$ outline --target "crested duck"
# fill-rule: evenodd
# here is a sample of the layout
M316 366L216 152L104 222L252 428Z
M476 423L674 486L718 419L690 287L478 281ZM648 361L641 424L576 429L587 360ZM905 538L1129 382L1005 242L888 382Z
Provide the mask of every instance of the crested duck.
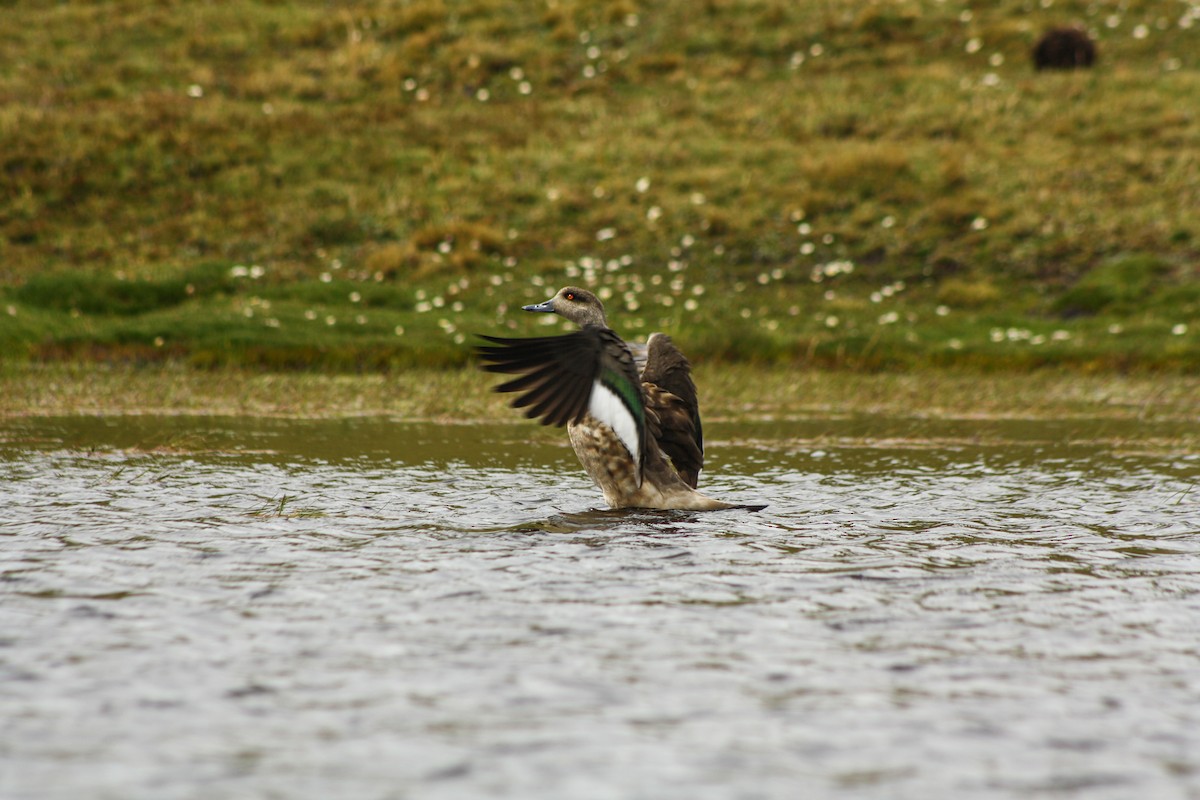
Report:
M557 314L581 326L578 331L564 335L520 339L482 336L488 344L475 348L485 370L519 376L496 387L495 391L519 393L512 404L545 425L567 426L570 442L584 467L611 507L698 510L761 507L732 505L695 491L703 461L703 436L696 391L687 359L666 334L653 333L638 355L609 327L601 300L589 290L568 286L541 304L523 306L525 311Z

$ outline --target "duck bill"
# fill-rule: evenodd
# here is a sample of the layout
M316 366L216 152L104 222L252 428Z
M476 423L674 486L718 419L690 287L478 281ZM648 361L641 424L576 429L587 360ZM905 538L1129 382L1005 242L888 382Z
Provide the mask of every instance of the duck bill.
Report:
M537 312L554 313L553 298L537 304L523 306L523 310L531 312Z

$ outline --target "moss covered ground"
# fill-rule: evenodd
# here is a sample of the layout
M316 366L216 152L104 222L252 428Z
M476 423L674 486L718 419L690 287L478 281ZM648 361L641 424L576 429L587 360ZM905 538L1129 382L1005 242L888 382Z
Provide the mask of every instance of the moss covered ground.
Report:
M6 55L0 76L0 356L10 363L170 364L192 369L390 373L465 364L473 332L545 332L554 319L526 318L517 308L571 282L591 286L605 296L614 328L631 337L666 329L698 363L745 363L796 368L989 372L1068 367L1075 373L1195 374L1200 364L1200 5L1189 0L1006 0L985 4L948 0L706 0L582 1L424 0L54 3L8 0L0 17ZM1086 72L1036 72L1028 54L1042 30L1065 22L1085 25L1097 43L1100 60Z

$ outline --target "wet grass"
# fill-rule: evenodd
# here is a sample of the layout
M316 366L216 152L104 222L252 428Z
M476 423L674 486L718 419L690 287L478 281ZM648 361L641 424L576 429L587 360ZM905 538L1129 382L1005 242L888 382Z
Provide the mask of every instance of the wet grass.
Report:
M6 4L0 27L12 57L0 76L0 353L13 362L173 363L190 367L387 373L464 364L472 332L543 330L514 309L572 281L599 288L616 328L631 337L669 329L697 360L874 371L942 367L984 372L1067 366L1082 372L1194 372L1200 364L1200 153L1198 6L1176 0L1144 0L1122 4L1005 0L982 7L957 0L795 3L760 0L525 4L503 0L198 4ZM1082 22L1099 42L1099 66L1083 73L1035 73L1028 52L1042 29L1066 22Z

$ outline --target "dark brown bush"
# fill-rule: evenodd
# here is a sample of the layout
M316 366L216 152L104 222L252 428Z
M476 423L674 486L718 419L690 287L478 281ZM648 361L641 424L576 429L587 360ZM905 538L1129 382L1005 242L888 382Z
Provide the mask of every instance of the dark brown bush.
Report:
M1096 60L1096 45L1083 29L1076 27L1060 27L1048 30L1037 43L1033 51L1034 64L1037 70L1090 68Z

